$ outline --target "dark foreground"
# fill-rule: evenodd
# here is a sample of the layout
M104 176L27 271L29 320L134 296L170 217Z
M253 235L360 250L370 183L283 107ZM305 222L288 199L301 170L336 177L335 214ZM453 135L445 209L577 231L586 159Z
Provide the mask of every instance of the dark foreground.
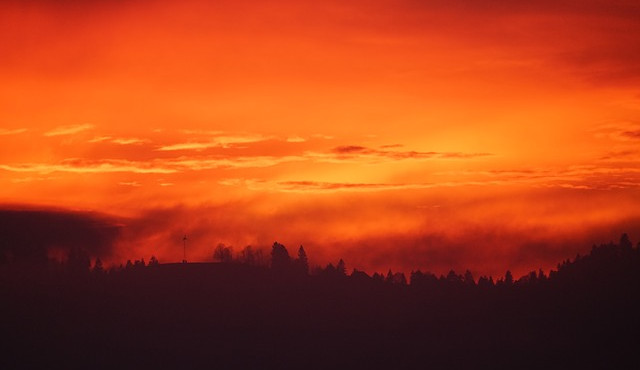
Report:
M567 369L640 369L640 253L637 248L611 245L595 249L589 256L565 263L549 277L533 274L521 280L477 283L452 274L439 279L427 274L414 274L410 284L371 278L359 272L349 276L335 272L310 276L296 271L279 271L239 264L172 264L133 268L109 273L79 272L51 269L32 271L6 265L0 271L2 353L0 357L1 369L28 368L255 368L456 369L462 368Z

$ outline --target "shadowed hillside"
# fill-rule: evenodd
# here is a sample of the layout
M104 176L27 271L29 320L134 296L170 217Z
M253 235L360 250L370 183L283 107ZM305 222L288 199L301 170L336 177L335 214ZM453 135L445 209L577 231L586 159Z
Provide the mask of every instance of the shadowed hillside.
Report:
M221 263L160 264L154 257L148 265L141 260L107 271L98 263L90 270L88 258L78 251L71 253L66 263L35 269L5 263L0 270L0 289L3 299L0 327L3 338L2 368L30 368L58 364L63 367L102 368L231 368L481 368L635 368L640 365L639 349L640 341L640 252L624 234L618 244L594 246L590 254L561 262L555 272L537 271L515 280L510 273L496 279L452 272L443 277L415 270L409 277L389 271L386 276L355 271L348 275L344 261L309 272L305 250L293 259L282 244L273 243L270 267L254 263L239 263L219 252Z

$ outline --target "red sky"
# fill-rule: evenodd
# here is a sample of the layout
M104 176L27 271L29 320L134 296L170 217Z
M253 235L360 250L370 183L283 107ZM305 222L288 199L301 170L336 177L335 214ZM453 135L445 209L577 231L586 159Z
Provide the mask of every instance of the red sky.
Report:
M588 251L591 244L616 240L623 231L640 239L640 5L635 1L275 1L10 1L0 4L0 204L103 213L117 219L123 230L110 260L157 256L163 261L181 260L181 235L189 234L190 260L208 260L219 241L239 249L248 244L267 247L277 239L293 250L303 243L313 263L323 264L344 257L349 266L372 271L427 269L437 272L468 268L479 274L502 274L507 267L521 274L531 269L554 267L557 261Z

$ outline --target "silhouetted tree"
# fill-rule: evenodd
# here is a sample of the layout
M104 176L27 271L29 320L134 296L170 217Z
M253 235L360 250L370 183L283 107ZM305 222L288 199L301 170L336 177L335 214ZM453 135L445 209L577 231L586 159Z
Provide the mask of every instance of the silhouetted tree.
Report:
M474 286L475 284L475 282L472 273L468 270L466 270L463 278L463 282L467 285Z
M513 276L510 270L508 270L505 275L505 277L504 281L505 285L509 286L513 285L514 279L513 281Z
M621 250L623 251L627 251L632 249L632 243L627 234L628 233L625 233L621 235L621 236L619 244Z
M309 268L308 259L305 251L302 245L301 244L298 250L298 256L295 262L299 270L306 274L308 274Z
M393 273L391 269L389 269L387 273L385 278L385 282L390 283L394 282L393 281Z
M214 260L218 260L219 262L226 263L232 262L232 252L231 247L226 247L223 243L219 243L214 250L214 252L213 256Z
M272 269L280 271L286 270L290 267L291 258L285 246L277 242L274 242L271 253L271 265Z
M157 258L153 255L152 255L149 261L148 266L150 266L150 267L159 265L159 262Z
M402 272L398 272L393 275L393 280L391 281L395 284L405 286L407 285L407 280L405 274Z
M255 249L254 252L255 264L258 266L267 266L268 262L264 252L262 249Z
M340 259L336 267L336 271L339 275L346 276L346 266L344 261L342 260L344 259Z
M462 283L463 280L461 276L456 274L457 273L453 270L450 270L448 274L447 273L446 281L451 284L454 285L456 285Z
M407 281L406 277L403 272L393 273L391 269L389 269L386 277L384 282L396 285L407 285Z
M491 279L486 277L487 276L483 276L478 279L478 281L477 286L484 289L485 288L490 288L494 286L494 283L492 277Z
M250 265L255 265L256 263L256 258L255 254L251 245L247 245L240 253L240 258L241 262Z
M93 272L98 273L103 273L104 271L103 264L100 258L96 258L95 262L94 263Z
M136 260L134 261L134 265L133 267L137 270L139 270L145 267L146 265L144 259L140 259L142 260Z
M384 282L385 279L383 275L377 272L376 272L372 275L372 279L377 282Z
M538 274L538 281L544 281L548 278L545 275L544 271L541 269L539 269Z
M432 288L436 286L438 282L437 276L432 273L428 272L424 273L418 270L411 273L410 278L410 285L421 288Z
M371 278L369 276L366 272L358 270L354 268L350 276L351 279L360 283L364 283L369 282Z
M331 263L329 263L322 272L326 275L328 275L332 276L336 274L336 270L335 266Z

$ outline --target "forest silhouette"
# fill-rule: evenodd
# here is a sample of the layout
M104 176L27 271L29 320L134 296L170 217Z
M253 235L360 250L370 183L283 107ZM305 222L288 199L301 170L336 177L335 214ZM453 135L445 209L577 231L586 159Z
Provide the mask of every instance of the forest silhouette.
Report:
M470 271L440 275L422 271L369 274L355 269L348 272L345 260L312 269L303 245L292 256L284 245L274 242L270 254L248 247L235 255L230 247L220 244L212 250L213 263L161 263L156 259L129 261L122 265L107 268L80 248L71 248L64 262L53 261L30 263L3 258L0 265L2 355L0 369L52 367L61 368L381 368L456 368L575 369L579 368L640 369L640 243L634 247L625 233L618 242L594 246L589 254L565 260L547 274L539 269L516 279L508 270L503 277L474 277Z

